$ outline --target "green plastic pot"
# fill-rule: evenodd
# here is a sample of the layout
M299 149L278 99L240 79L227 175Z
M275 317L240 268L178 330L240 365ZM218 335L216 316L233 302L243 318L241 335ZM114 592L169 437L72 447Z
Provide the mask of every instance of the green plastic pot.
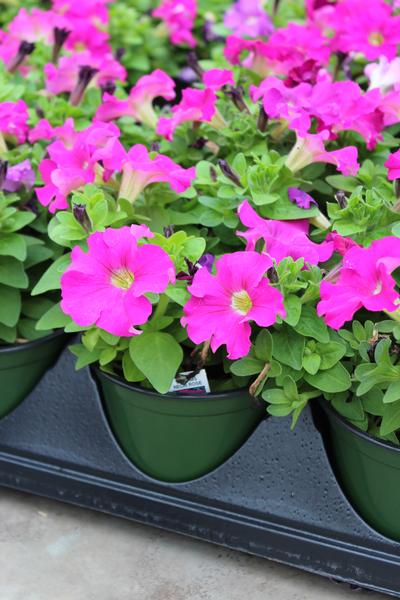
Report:
M17 407L32 390L40 380L48 368L50 368L58 357L65 344L67 337L63 332L57 332L49 336L23 344L0 346L0 418L2 418Z
M161 394L131 385L118 378L95 369L95 375L100 383L106 412L115 436L126 455L141 471L156 479L169 482L179 482L188 481L208 473L229 458L245 441L265 414L265 408L256 406L246 390L240 390L223 393L201 395Z
M395 540L400 542L400 448L394 445L371 436L355 427L332 408L327 401L322 400L320 404L328 418L331 450L334 468L345 493L355 508L365 521L379 532Z

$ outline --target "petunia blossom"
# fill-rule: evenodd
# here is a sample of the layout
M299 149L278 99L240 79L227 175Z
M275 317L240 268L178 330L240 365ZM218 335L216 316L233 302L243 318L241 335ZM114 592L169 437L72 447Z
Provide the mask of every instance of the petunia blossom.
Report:
M146 227L134 226L117 229L108 228L101 232L95 232L88 237L88 251L84 252L80 247L76 246L72 251L72 259L71 264L61 278L62 303L61 308L67 314L81 327L88 327L94 325L116 336L130 337L142 333L136 327L146 323L152 311L152 306L149 300L145 297L146 293L163 293L170 282L174 282L174 266L168 254L160 247L146 243L138 246L138 238L151 235Z
M325 130L317 134L308 134L303 137L298 136L297 141L287 158L286 166L294 172L295 172L315 162L321 162L335 165L339 171L346 175L356 175L359 169L358 156L358 152L356 146L349 146L333 151L326 151L325 147L325 143L329 138L329 132Z
M263 7L261 0L237 0L226 12L224 16L224 24L234 35L252 38L264 37L270 35L274 28L273 24L271 19Z
M294 203L300 208L306 209L310 209L312 205L317 205L316 201L311 195L304 191L298 188L290 187L288 189L288 197L290 201Z
M193 36L192 31L197 13L197 5L196 0L162 0L160 6L152 11L152 16L161 19L168 31L172 44L177 45L186 45L193 48L197 43Z
M396 84L400 84L400 57L397 57L390 61L384 56L380 56L378 63L370 63L365 67L364 71L370 82L369 89L379 88L384 93L385 93L392 89Z
M28 111L28 107L23 100L19 100L16 102L0 102L0 132L4 135L15 137L19 144L26 141L29 129L28 123L29 116Z
M333 254L333 242L314 243L308 238L309 223L306 219L290 221L269 220L260 217L246 200L239 206L238 215L241 221L249 230L243 232L238 230L237 235L244 238L247 242L246 249L253 251L258 240L264 240L266 253L278 263L286 257L291 257L295 260L303 258L305 263L315 265L327 261Z
M394 153L390 154L384 166L388 169L388 178L391 182L400 178L400 150L398 150Z
M336 282L322 281L320 288L321 300L317 306L318 315L323 316L326 324L335 329L339 329L346 322L351 320L356 312L363 307L372 312L388 311L393 312L399 308L400 298L396 282L391 273L400 266L400 239L395 237L387 237L374 241L368 248L354 247L350 248L344 256L340 274Z
M221 345L226 345L229 359L236 359L246 356L250 349L251 322L253 321L262 327L268 327L276 322L278 315L285 317L282 294L270 284L265 274L272 265L272 259L264 254L246 251L223 255L216 263L216 274L212 276L206 268L199 269L194 276L192 285L188 287L191 298L184 307L184 316L181 321L182 325L187 327L188 336L196 345L209 340L214 353Z
M95 119L102 121L110 121L124 116L128 116L140 122L146 123L151 127L155 128L157 124L157 118L153 106L154 98L161 97L169 101L175 99L175 81L160 69L156 69L155 71L138 79L135 85L131 90L128 98L124 100L120 99L113 95L105 93L103 97L103 102L96 112Z
M198 89L187 88L182 91L182 99L180 103L172 107L172 118L161 117L158 122L156 131L158 135L165 137L167 140L172 141L176 127L187 121L202 122L209 122L218 126L221 124L216 122L218 114L216 108L217 97L212 89L206 89L202 90Z
M202 78L203 83L205 87L210 89L216 91L220 89L226 85L234 86L235 84L233 73L230 69L212 69L211 70L205 71Z
M32 168L30 161L27 159L23 161L7 168L6 176L1 186L2 189L8 192L16 192L23 187L28 190L31 190L34 186L36 177L35 172Z
M196 176L196 168L193 167L185 169L165 155L159 154L152 159L144 145L136 144L129 151L123 160L122 169L123 174L120 189L119 196L133 202L146 186L158 182L167 182L173 190L178 193L182 193L189 187Z

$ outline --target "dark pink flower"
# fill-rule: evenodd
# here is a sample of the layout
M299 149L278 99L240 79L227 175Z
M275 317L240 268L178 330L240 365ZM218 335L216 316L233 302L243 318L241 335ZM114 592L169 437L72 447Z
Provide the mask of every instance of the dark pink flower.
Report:
M263 327L267 327L276 322L278 315L285 317L282 294L271 286L265 274L272 265L272 261L267 255L254 252L236 252L221 257L216 263L216 274L212 276L206 268L199 269L195 275L192 284L188 289L191 294L191 298L184 307L184 316L181 322L183 326L187 326L188 336L196 344L210 340L212 351L216 352L219 347L226 344L229 358L236 359L247 355L250 349L251 320Z
M388 170L388 180L392 181L400 178L400 149L394 153L390 154L389 157L385 163L385 166Z
M308 220L284 221L264 219L258 215L248 202L244 201L238 209L238 215L242 223L249 228L246 232L237 231L237 235L246 239L247 243L246 250L253 250L258 240L263 239L265 243L265 252L278 263L283 259L290 256L295 260L303 258L306 263L315 265L328 260L333 252L333 242L325 242L318 244L311 241L308 236L309 225Z
M216 114L216 104L217 98L214 92L210 89L201 90L197 89L185 88L182 93L182 98L181 102L172 108L173 117L169 118L161 117L158 122L156 132L170 141L174 138L173 137L176 128L181 124L188 121L201 122L211 122Z
M310 209L312 205L317 205L317 203L313 197L304 191L298 188L290 187L288 189L288 196L290 201L294 203L300 208L306 209Z
M205 87L210 89L216 91L220 89L226 85L230 85L234 86L235 84L233 73L230 69L212 69L204 72L202 79Z
M325 323L334 329L339 329L346 321L350 321L358 310L363 307L372 312L388 311L393 312L399 308L400 298L395 280L390 274L400 266L400 239L395 237L388 237L373 242L368 248L352 247L344 254L343 263L338 280L334 283L323 281L320 288L321 300L317 306L318 316L324 316Z
M158 246L148 244L138 245L137 240L142 237L152 235L146 226L133 226L116 229L109 228L104 231L91 234L88 239L88 252L84 252L78 247L73 248L71 264L61 278L62 298L61 308L81 327L96 326L114 335L128 337L142 333L135 327L146 323L152 311L152 306L145 293L162 293L170 282L174 282L174 265L166 252Z
M119 118L123 116L129 116L137 121L146 123L150 126L155 128L157 123L157 117L153 108L153 102L157 97L161 97L167 100L171 100L175 98L175 82L164 71L157 69L151 73L140 78L130 92L128 99L122 100L113 95L108 94L104 94L103 102L96 112L96 119L102 121L108 121Z
M196 0L162 0L160 6L153 11L152 15L157 18L161 19L164 23L169 33L171 42L175 45L187 45L190 47L195 47L197 43L192 34L192 31L197 13L197 5Z
M18 100L17 102L0 102L0 132L4 135L15 137L19 144L26 141L29 129L27 122L29 117L27 104L22 100Z

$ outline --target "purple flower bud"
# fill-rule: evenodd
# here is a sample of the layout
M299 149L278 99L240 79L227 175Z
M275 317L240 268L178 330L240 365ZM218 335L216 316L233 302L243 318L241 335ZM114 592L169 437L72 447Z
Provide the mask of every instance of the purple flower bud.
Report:
M86 206L82 204L73 204L72 210L74 216L76 220L88 234L92 229L92 224L86 209Z
M166 238L170 238L174 233L174 226L172 225L170 225L165 227L164 226L163 231L164 235Z
M112 81L109 80L104 83L102 83L100 87L101 87L102 94L106 93L110 95L114 95L116 88L116 84Z
M203 77L204 72L199 63L198 60L196 53L194 51L190 51L188 54L187 62L189 67L193 70L200 79Z
M341 209L343 209L347 207L347 198L345 193L343 190L339 190L335 195L335 199Z
M57 63L61 50L71 32L71 31L65 28L61 28L55 27L53 30L54 37L54 41L52 55L52 62Z
M226 160L222 159L218 161L218 164L224 176L231 180L236 186L241 187L242 187L241 181L240 180L238 176L232 169Z
M18 51L16 55L9 65L7 70L11 73L14 73L22 63L24 61L25 57L29 55L33 52L35 48L35 44L25 41L21 41Z
M7 173L8 169L8 161L6 161L0 160L0 188L3 189L3 185L6 178Z
M230 85L224 92L227 97L231 99L236 108L240 111L250 113L249 109L244 99L244 89L240 86L235 87Z
M215 260L215 256L209 253L205 253L199 260L198 263L201 267L206 268L211 274Z
M309 194L302 190L294 187L288 187L288 196L290 201L296 204L299 208L306 209L310 209L312 204L317 205L317 202Z
M261 103L257 121L257 127L259 131L263 133L266 131L268 123L268 116L264 109L263 105Z
M73 107L79 105L83 97L85 91L87 87L99 70L87 65L82 65L79 69L78 81L74 89L70 95L70 102Z

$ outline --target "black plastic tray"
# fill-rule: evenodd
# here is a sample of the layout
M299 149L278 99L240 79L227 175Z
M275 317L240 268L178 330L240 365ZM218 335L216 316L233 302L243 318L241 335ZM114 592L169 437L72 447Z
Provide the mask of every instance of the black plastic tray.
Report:
M213 472L197 480L181 484L166 484L153 480L140 472L124 456L110 430L96 387L88 371L74 372L74 359L66 349L55 367L49 372L31 395L12 413L0 422L0 485L79 505L166 529L274 560L341 581L400 597L400 545L375 532L355 512L340 489L329 462L323 441L307 409L295 431L291 433L287 419L267 419L260 424L254 433L235 455Z

